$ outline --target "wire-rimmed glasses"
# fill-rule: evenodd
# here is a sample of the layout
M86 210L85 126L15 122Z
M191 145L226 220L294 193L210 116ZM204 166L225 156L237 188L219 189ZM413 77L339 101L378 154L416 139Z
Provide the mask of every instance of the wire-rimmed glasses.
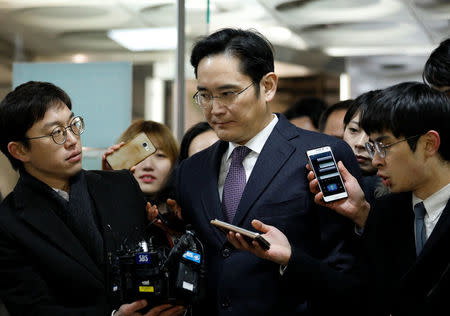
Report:
M38 136L36 137L32 137L24 138L29 140L42 138L47 137L52 137L53 141L57 144L61 145L65 143L67 138L67 129L70 129L74 135L80 136L84 131L85 127L84 121L82 117L80 116L76 116L71 120L69 125L65 127L63 126L56 126L49 135Z
M200 106L204 110L211 108L213 104L213 99L220 99L221 104L226 106L231 104L235 101L238 96L254 85L253 81L251 84L239 91L227 91L223 92L218 96L213 96L210 92L198 91L194 94L193 98L196 104Z
M371 158L372 158L372 160L376 153L382 158L386 158L386 148L388 148L394 145L407 140L417 137L421 136L419 135L414 135L416 136L411 136L393 143L385 145L380 142L374 142L374 144L370 143L371 142L366 142L365 145L366 150Z

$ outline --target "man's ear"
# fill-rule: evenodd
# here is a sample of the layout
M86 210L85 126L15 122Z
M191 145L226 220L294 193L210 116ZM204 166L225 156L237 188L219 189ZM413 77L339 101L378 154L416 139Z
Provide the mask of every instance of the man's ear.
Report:
M424 152L427 157L429 157L433 156L437 153L440 146L440 136L438 132L434 130L429 130L428 132L423 135L424 147Z
M7 147L10 154L15 158L23 162L25 162L29 161L29 159L28 155L29 151L22 142L12 141L13 142L9 142Z
M262 86L263 84L263 90L266 103L267 102L271 101L274 97L276 92L277 87L278 79L277 75L273 72L270 72L265 75L261 80Z

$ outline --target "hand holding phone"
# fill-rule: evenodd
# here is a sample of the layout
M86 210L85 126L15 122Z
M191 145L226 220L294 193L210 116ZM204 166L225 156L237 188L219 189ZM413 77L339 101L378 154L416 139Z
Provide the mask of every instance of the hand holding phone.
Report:
M129 169L148 157L153 154L157 150L153 144L144 132L137 135L131 140L121 147L116 151L106 157L106 160L112 169L116 170L125 169Z
M210 221L210 223L221 230L226 234L230 231L241 234L250 244L253 240L256 240L263 249L268 250L270 247L270 243L260 234L256 232L250 231L240 227L216 219Z
M310 150L309 149L306 153L309 163L318 181L319 188L323 194L323 199L325 202L329 202L348 197L348 195L334 157L331 147L326 146Z

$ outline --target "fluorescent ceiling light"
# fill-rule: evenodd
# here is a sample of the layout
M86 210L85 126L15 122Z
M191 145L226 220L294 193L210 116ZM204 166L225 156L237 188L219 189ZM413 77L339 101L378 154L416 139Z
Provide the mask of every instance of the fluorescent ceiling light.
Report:
M129 50L134 51L163 50L171 50L176 48L177 42L177 33L176 28L171 28L150 28L128 29L119 29L111 30L106 33L108 37Z
M434 47L431 46L382 46L378 47L330 47L323 49L329 56L338 57L365 56L388 55L415 55L422 56L429 55Z

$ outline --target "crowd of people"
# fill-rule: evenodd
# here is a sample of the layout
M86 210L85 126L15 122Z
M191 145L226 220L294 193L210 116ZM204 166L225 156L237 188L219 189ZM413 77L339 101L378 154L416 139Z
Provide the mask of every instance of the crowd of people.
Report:
M84 119L76 113L66 92L52 83L31 81L18 86L0 103L0 148L20 175L17 185L0 205L0 297L11 315L144 315L148 316L205 315L439 315L448 308L447 298L450 291L450 142L450 39L444 41L433 51L424 67L423 82L404 82L381 89L368 91L354 98L328 106L318 98L304 98L283 114L271 112L270 103L276 95L278 77L274 70L274 54L272 44L256 31L226 28L200 39L193 48L190 59L197 81L197 90L193 99L203 112L206 120L188 128L179 145L168 127L154 121L135 120L103 155L102 170L82 170L81 134L85 131ZM172 248L188 225L203 243L207 273L204 298L188 308L173 302L150 305L146 299L123 303L112 293L111 256L137 230L144 230L150 223L156 226L148 234ZM315 175L304 152L323 146L331 147L348 194L347 198L325 203ZM111 170L106 158L142 132L146 133L157 151L128 170ZM269 250L237 233L224 233L209 223L215 218L261 234L270 244Z

